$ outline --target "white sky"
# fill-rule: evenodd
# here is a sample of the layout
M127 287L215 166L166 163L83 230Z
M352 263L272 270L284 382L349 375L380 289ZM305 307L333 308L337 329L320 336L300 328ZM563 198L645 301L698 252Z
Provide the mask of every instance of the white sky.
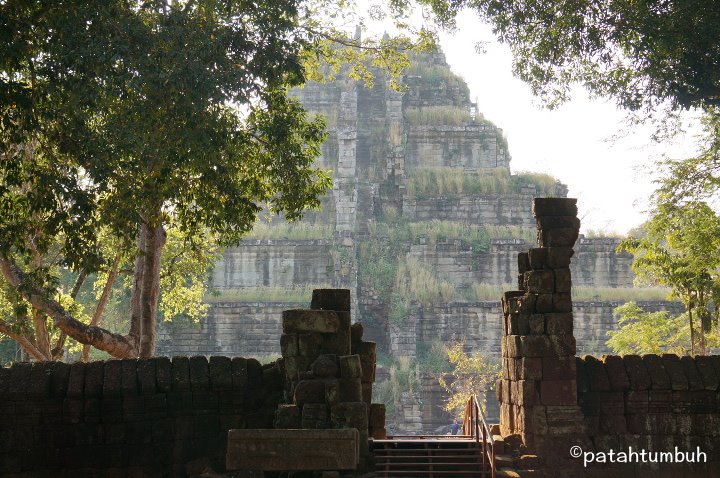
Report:
M644 221L647 198L653 189L651 174L653 160L665 156L684 157L693 154L692 135L681 137L673 144L655 145L650 138L652 127L639 128L626 138L613 142L607 140L624 129L624 113L608 102L589 100L583 92L570 102L553 111L543 109L526 84L511 75L511 56L508 48L494 41L490 28L480 23L472 12L459 16L457 33L441 35L441 46L453 72L462 76L469 86L472 98L477 98L479 112L505 131L512 157L511 168L515 171L545 172L553 175L569 186L569 196L578 198L583 233L591 229L623 233ZM475 43L488 40L485 54L476 54Z

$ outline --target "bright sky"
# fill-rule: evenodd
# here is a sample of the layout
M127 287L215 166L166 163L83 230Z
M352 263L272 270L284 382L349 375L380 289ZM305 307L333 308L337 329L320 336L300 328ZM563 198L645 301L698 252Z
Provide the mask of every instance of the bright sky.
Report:
M482 24L469 12L459 17L457 33L441 35L441 45L451 69L465 79L471 91L471 98L477 98L479 112L503 130L508 140L512 159L511 166L514 171L528 171L545 172L553 175L569 186L569 197L577 197L583 232L593 229L623 233L644 221L647 198L653 189L651 173L653 161L665 155L672 157L686 157L694 152L691 135L680 138L673 144L655 145L650 138L652 128L639 128L628 137L613 143L607 140L624 129L624 114L611 103L588 99L582 92L570 102L553 111L543 109L526 84L512 76L510 51L507 47L494 42L490 28ZM485 54L476 54L475 43L488 40Z

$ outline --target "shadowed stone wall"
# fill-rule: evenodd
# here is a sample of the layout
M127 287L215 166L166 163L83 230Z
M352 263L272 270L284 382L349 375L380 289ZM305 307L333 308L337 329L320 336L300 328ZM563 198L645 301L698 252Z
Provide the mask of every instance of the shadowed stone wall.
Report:
M277 363L263 366L254 359L192 356L143 360L117 360L73 364L57 363L16 363L10 368L0 368L0 477L46 477L175 477L198 476L205 470L224 471L227 431L233 428L271 428L275 410L283 395L282 373Z

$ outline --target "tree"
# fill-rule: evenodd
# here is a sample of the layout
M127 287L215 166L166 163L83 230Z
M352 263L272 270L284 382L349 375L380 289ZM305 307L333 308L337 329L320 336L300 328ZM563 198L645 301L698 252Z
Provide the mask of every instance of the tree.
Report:
M63 333L118 357L147 356L153 354L161 260L166 242L166 226L171 222L186 237L199 237L206 231L217 236L222 243L232 243L251 228L262 205L293 220L306 208L319 205L318 197L330 185L327 175L312 166L324 136L322 118L308 119L300 105L286 96L286 88L304 81L299 55L309 41L297 27L297 5L294 1L272 0L256 4L209 1L127 3L120 1L75 2L59 5L54 2L7 2L0 5L1 29L0 122L0 215L0 271L11 290L39 312L38 327L49 317ZM103 226L127 248L137 238L130 330L125 336L81 322L59 301L50 268L37 258L52 252L62 258L61 265L86 273L97 272L105 260L99 250L98 233Z
M689 330L684 325L687 319L681 315L675 318L670 316L669 311L646 312L634 302L628 302L614 309L614 314L619 316L618 324L619 329L608 332L607 344L616 354L656 354L669 353L686 354L690 352Z
M494 383L500 373L500 369L498 365L489 361L483 354L477 351L466 353L464 349L464 344L461 342L446 348L447 357L452 367L452 371L447 375L441 375L438 382L450 396L444 408L456 417L462 414L468 401L472 395L477 395L481 407L485 408L485 393Z
M671 288L671 297L681 300L687 309L691 353L695 353L697 343L700 353L707 353L706 333L718 324L718 305L720 300L720 217L704 202L689 202L681 205L661 203L646 225L646 236L642 238L629 237L618 246L618 250L624 250L634 254L633 269L640 278ZM695 335L694 317L699 319L699 341ZM713 319L710 309L711 304L716 305Z
M583 84L592 94L614 98L621 107L634 111L644 110L649 114L665 103L673 110L692 108L706 109L720 106L720 39L717 34L720 12L714 0L695 0L616 2L605 0L560 0L549 2L534 0L486 0L466 1L424 0L446 24L451 24L458 13L466 6L476 11L482 19L490 23L499 39L510 46L514 58L513 71L552 106L568 98L573 84Z

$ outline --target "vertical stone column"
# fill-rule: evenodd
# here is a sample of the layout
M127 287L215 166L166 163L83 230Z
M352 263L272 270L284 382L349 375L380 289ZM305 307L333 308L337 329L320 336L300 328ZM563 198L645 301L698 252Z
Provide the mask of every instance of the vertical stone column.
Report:
M502 342L503 377L497 385L498 397L501 404L501 431L503 436L518 435L526 448L544 459L553 459L560 470L562 465L557 460L570 459L568 450L584 433L584 419L577 402L576 353L572 312L570 262L580 226L575 199L553 198L537 198L532 205L538 231L538 247L518 255L519 290L506 292L502 300L504 320Z
M351 325L350 309L351 305L350 291L346 289L318 289L313 291L311 309L287 310L283 312L283 334L281 338L281 349L285 372L285 404L279 406L275 418L275 428L294 428L313 429L336 428L358 428L360 439L360 470L365 469L369 450L367 445L370 434L376 438L385 436L384 409L382 405L371 404L372 385L374 381L376 356L375 343L362 340L363 329L360 323Z

